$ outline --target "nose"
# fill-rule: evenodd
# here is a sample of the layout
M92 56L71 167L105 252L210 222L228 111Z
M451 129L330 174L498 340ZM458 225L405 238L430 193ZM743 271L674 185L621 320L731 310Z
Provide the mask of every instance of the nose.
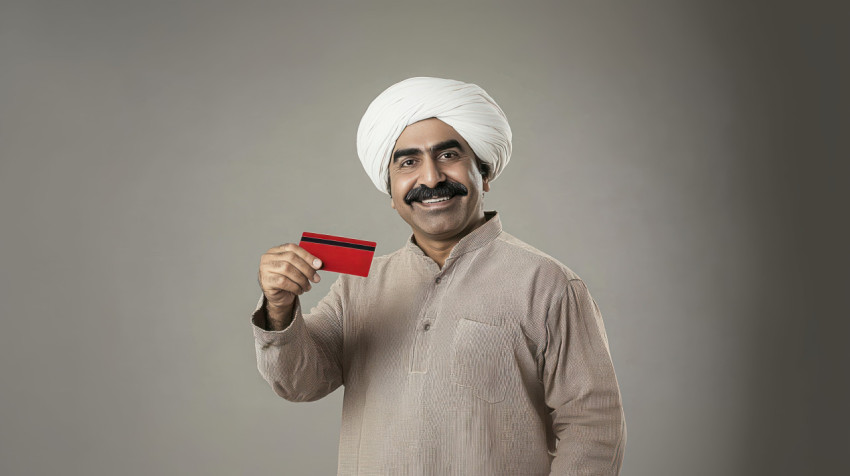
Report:
M419 184L424 185L429 188L434 188L439 183L445 180L446 177L440 168L437 162L430 157L426 157L423 161L423 163L420 169Z

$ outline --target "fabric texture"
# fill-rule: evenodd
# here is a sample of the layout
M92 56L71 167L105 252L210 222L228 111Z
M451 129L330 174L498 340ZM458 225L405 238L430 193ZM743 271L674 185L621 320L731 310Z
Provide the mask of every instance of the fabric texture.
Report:
M265 300L262 296L252 316L259 372L279 396L291 401L318 400L343 384L344 392L338 466L339 475L403 474L408 475L618 475L627 436L620 394L599 309L581 279L563 264L503 231L498 214L487 211L487 221L455 245L441 270L410 238L405 246L391 254L375 258L368 278L341 274L326 297L306 316L296 300L293 320L283 331L265 331Z
M490 165L489 181L495 180L509 161L512 148L512 133L505 114L495 101L480 86L455 80L427 77L415 77L396 83L384 91L370 104L360 122L357 134L357 152L365 170L378 189L386 193L389 160L397 139L407 125L429 118L437 118L455 129L467 142L480 160Z

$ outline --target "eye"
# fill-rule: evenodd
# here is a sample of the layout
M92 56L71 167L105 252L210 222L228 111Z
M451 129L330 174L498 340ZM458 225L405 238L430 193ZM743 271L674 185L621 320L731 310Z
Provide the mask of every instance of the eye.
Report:
M413 165L414 161L413 159L406 159L399 163L400 168L401 167L405 167Z
M446 151L441 154L440 157L443 158L450 159L455 158L459 155L456 152L452 151Z

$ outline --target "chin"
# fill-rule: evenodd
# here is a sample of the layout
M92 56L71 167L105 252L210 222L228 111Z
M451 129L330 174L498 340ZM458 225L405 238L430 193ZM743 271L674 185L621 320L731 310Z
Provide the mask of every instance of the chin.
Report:
M461 220L453 219L449 217L444 217L438 218L434 218L416 223L416 226L426 234L434 236L440 236L447 235L451 236L460 232L464 225Z

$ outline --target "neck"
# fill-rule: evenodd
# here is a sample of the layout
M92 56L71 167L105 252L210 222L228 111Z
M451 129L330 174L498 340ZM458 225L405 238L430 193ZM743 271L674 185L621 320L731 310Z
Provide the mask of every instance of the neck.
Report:
M416 244L426 255L437 263L441 270L444 265L446 260L457 243L467 235L485 223L487 219L482 213L481 217L474 221L466 228L462 232L447 239L436 238L413 230L414 239Z

